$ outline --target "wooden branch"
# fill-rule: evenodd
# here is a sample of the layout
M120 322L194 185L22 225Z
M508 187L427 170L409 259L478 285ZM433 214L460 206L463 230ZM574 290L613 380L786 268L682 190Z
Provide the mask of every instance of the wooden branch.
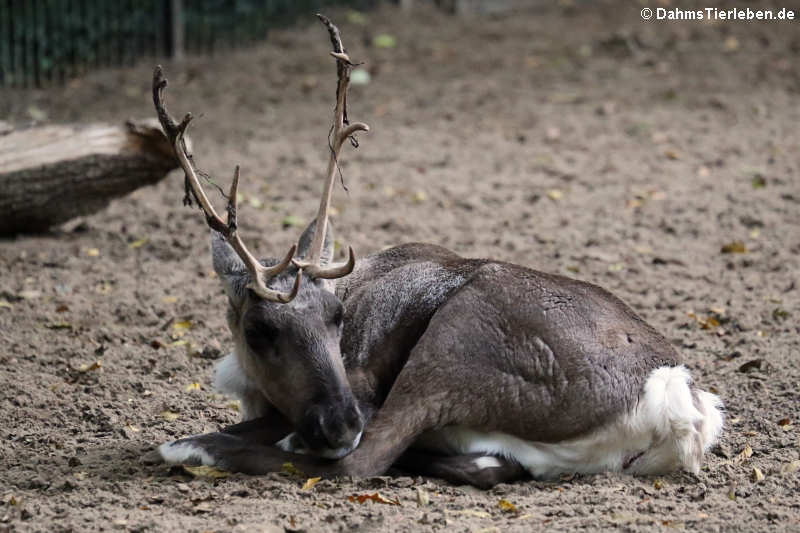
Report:
M110 200L123 196L143 186L157 183L171 171L179 166L170 145L154 120L130 122L119 126L100 124L78 125L52 125L13 130L0 135L0 235L40 232L78 216L91 214L107 206Z

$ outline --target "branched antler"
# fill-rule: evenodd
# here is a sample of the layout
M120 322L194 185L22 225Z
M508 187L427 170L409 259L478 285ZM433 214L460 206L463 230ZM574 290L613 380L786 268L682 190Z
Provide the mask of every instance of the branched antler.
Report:
M239 166L235 170L227 205L227 222L218 216L201 185L198 177L199 173L186 147L185 133L193 117L188 112L178 124L169 114L165 105L164 91L167 85L161 66L156 66L153 76L153 99L160 123L184 171L186 195L184 199L184 204L191 205L193 198L204 212L208 225L214 230L222 234L244 263L251 276L251 280L248 286L261 298L278 303L288 303L297 295L302 277L302 269L299 270L292 289L288 294L267 288L267 281L277 275L288 267L296 250L296 245L292 246L282 261L271 267L265 267L255 258L245 246L238 233L237 216L237 197L239 178Z
M311 277L331 279L343 277L352 272L355 264L355 256L352 247L348 247L349 255L347 261L343 264L322 267L320 263L327 229L331 196L337 170L339 153L344 142L358 131L369 132L369 126L360 122L349 123L347 116L347 91L350 80L350 70L354 66L343 46L338 28L325 16L316 14L328 30L333 48L331 55L336 59L338 80L336 94L336 105L334 111L334 121L329 140L330 156L325 183L316 222L315 231L307 261L294 260L295 265L304 269Z

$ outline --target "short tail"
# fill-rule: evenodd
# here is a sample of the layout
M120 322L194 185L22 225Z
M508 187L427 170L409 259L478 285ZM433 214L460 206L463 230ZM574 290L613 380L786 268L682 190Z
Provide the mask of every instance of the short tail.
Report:
M699 472L704 454L713 446L720 436L724 423L722 403L718 396L692 386L692 380L687 369L683 365L675 367L662 367L653 371L645 386L644 403L639 406L645 410L647 420L654 424L654 432L658 439L647 455L651 472L667 471L675 467L681 467L694 473Z

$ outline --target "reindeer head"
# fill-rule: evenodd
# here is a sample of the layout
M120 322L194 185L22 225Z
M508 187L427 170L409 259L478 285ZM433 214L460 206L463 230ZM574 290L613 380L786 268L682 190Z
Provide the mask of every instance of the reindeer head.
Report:
M212 231L212 254L214 267L224 286L229 302L227 318L236 346L236 356L247 377L259 390L295 427L300 440L299 446L328 457L340 457L352 451L358 444L364 423L347 380L340 350L343 314L342 302L336 297L330 280L345 276L354 270L355 258L351 247L346 263L332 266L333 239L328 228L328 211L342 144L359 131L369 131L367 124L347 122L346 96L352 64L342 46L338 30L327 18L319 16L328 29L334 49L332 53L337 62L338 83L334 122L329 140L330 159L318 215L282 260L258 261L241 241L237 224L237 200L239 168L235 170L228 198L227 221L218 216L201 185L197 169L184 140L184 134L193 116L188 113L179 124L168 114L163 95L167 84L160 66L155 69L153 81L153 98L160 122L185 173L185 203L198 202Z
M344 308L328 280L303 273L300 288L288 303L270 301L260 297L248 287L252 278L238 255L219 233L212 231L212 253L214 268L221 280L228 298L227 321L235 343L237 360L250 380L269 401L293 423L301 440L300 447L309 449L320 455L339 457L351 451L358 443L363 426L363 420L355 402L345 372L339 348L342 331ZM271 290L289 294L296 280L297 267L293 264L270 280ZM301 238L298 248L299 257L308 257L308 248L316 223L312 222ZM322 266L326 266L332 256L333 241L329 230L322 257Z

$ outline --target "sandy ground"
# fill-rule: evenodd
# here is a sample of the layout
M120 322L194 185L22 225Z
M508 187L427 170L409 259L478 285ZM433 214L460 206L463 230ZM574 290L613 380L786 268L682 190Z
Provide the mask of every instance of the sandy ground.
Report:
M181 206L182 182L178 174L48 234L0 241L0 495L0 531L167 530L206 531L513 531L586 529L752 531L800 529L799 353L800 142L800 36L797 23L642 22L638 3L617 2L576 8L552 7L487 18L456 18L422 7L408 14L387 8L369 14L367 27L345 21L344 13L334 13L353 57L367 62L373 81L351 92L351 117L373 126L358 150L345 154L344 173L349 195L338 189L334 200L338 238L362 255L409 240L439 243L467 256L489 256L602 284L627 302L680 348L700 385L719 393L728 407L727 431L698 476L680 473L656 479L606 475L504 485L487 492L406 476L320 482L310 491L300 490L304 480L283 472L263 477L194 478L179 468L141 466L137 458L154 444L237 421L238 412L209 386L213 360L228 349L221 290L211 274L206 230L199 212ZM325 31L311 18L254 49L166 64L173 112L203 115L192 128L199 164L226 184L235 164L242 164L245 204L239 215L246 241L265 255L287 249L302 229L282 224L288 215L307 222L316 210L335 80ZM132 69L99 72L60 89L0 94L0 117L18 124L43 115L50 121L112 121L153 116L149 92L152 61ZM350 502L349 496L377 492L401 505ZM394 34L396 48L371 47L375 34ZM501 498L517 509L501 509Z

